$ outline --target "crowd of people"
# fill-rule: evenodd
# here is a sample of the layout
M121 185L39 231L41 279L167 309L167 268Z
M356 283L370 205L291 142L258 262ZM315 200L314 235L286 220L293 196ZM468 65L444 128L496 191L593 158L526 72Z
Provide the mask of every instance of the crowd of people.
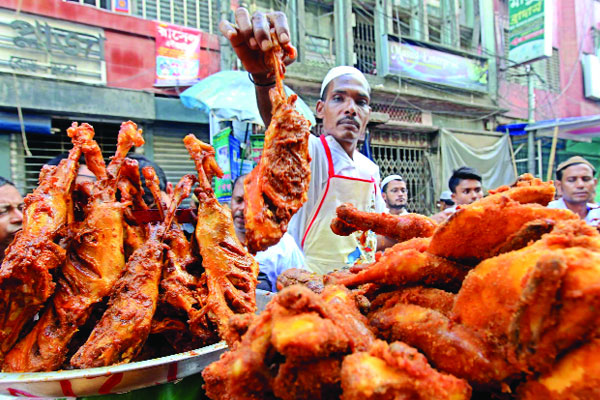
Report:
M357 68L342 66L331 69L321 84L320 97L316 105L316 115L322 122L323 134L318 137L311 135L309 141L311 179L308 192L308 200L290 220L288 231L277 245L255 255L261 270L260 279L262 288L274 291L277 275L289 268L304 268L323 274L337 269L375 261L375 251L394 245L394 241L370 232L364 238L358 233L346 237L333 234L330 224L338 206L344 203L352 203L358 210L399 215L409 213L408 202L410 197L405 180L397 173L381 180L378 166L358 151L358 142L364 135L371 113L371 88L365 76ZM258 13L251 17L245 8L237 8L235 25L223 20L220 26L221 33L228 39L255 86L258 106L266 126L271 120L271 104L268 92L276 83L264 61L265 52L273 47L270 31L273 27L281 44L290 43L290 35L285 15L277 12L269 14ZM556 175L557 199L547 206L555 208L568 208L594 226L600 221L600 209L593 201L597 183L594 166L582 157L573 157L558 165ZM448 190L441 193L438 204L440 211L430 217L441 224L462 206L470 204L483 197L482 176L473 168L465 166L454 171L448 182ZM23 198L11 182L0 177L0 245L3 253L22 223ZM236 235L243 244L245 238L243 180L242 176L234 182L231 208ZM136 155L141 167L151 163L162 178L161 188L166 194L170 189L160 167L148 160ZM82 164L78 179L95 179L89 170ZM147 202L152 206L152 197L147 193Z

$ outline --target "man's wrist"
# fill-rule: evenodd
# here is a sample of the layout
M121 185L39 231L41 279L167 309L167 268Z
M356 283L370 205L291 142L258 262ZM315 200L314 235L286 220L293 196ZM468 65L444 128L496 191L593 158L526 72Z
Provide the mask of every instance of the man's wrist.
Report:
M270 87L275 85L275 79L272 77L268 77L267 74L254 74L248 73L249 78L252 83L256 86L261 87Z

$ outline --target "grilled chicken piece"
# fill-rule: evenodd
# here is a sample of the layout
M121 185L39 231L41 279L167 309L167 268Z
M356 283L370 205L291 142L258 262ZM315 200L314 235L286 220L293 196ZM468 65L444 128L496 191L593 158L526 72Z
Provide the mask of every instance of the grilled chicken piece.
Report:
M25 198L25 207L23 218L23 228L6 251L6 255L0 269L0 362L16 341L24 325L29 322L53 293L55 286L50 271L62 264L65 258L65 251L57 243L61 236L61 231L67 223L73 221L73 208L71 198L73 183L77 174L82 148L93 144L94 131L89 124L73 125L66 131L74 144L67 159L63 160L55 167L45 166L41 171L38 187Z
M222 176L222 172L215 161L215 150L210 146L197 139L193 134L184 137L184 143L195 163L200 184L195 193L199 201L198 218L195 234L204 267L208 291L207 303L202 310L217 327L221 338L227 341L230 346L235 342L235 337L229 334L228 326L229 318L235 314L252 313L256 311L255 289L257 284L258 264L238 240L234 230L231 213L227 207L220 204L215 197L210 183L214 175Z
M73 228L73 237L67 251L67 259L60 272L57 290L52 300L31 332L21 340L17 344L6 357L3 367L3 371L51 371L59 368L65 359L68 351L68 345L80 326L86 323L94 305L110 294L125 265L124 249L123 212L125 205L117 201L115 196L121 168L125 165L125 157L130 148L135 145L140 146L144 143L141 132L132 121L121 124L116 153L108 167L105 168L100 150L95 142L87 144L83 149L86 155L86 163L98 179L95 183L85 213L86 217L84 221ZM127 168L138 170L137 163L130 163Z
M170 227L178 206L190 193L195 180L194 175L185 175L177 185L170 207L163 222L149 227L148 239L140 248L136 250L127 262L125 273L119 279L111 296L108 308L86 342L71 359L71 365L80 368L86 368L103 366L131 361L139 353L149 334L157 304L159 284L166 246L162 243L166 232ZM144 167L143 173L147 183L152 181L156 187L158 179L152 167ZM162 210L159 194L153 191L157 203ZM164 210L160 214L165 215Z
M298 95L286 96L283 86L284 65L282 61L287 54L294 59L296 50L289 44L282 47L278 42L275 34L272 34L273 48L266 56L265 62L272 68L277 84L269 93L273 111L271 122L265 134L264 152L258 164L245 180L244 187L246 237L249 251L254 254L277 243L286 231L290 219L306 201L310 178L310 157L308 149L310 122L293 108Z

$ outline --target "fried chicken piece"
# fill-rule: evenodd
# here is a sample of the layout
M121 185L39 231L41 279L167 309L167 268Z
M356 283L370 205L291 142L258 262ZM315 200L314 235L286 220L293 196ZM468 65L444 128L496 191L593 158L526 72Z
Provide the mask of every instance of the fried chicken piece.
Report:
M111 293L115 283L123 271L125 264L123 244L123 211L125 204L116 201L117 184L122 167L138 170L137 162L125 164L125 155L134 144L139 146L144 143L141 132L133 122L129 121L122 124L118 139L117 151L109 166L105 168L103 160L98 146L95 142L87 144L84 149L87 163L92 166L94 174L99 178L94 184L88 204L85 209L85 220L76 226L70 226L73 230L73 237L67 250L67 259L61 269L57 282L57 289L50 303L30 333L18 342L5 359L3 370L14 372L53 371L61 366L69 350L68 345L80 327L85 324L94 306Z
M324 288L323 275L303 269L295 268L291 268L282 272L277 279L277 290L280 291L286 287L298 284L305 286L316 293L321 293Z
M491 195L461 208L437 228L432 238L428 251L435 255L475 266L480 261L490 256L509 239L509 237L522 229L524 225L535 220L550 220L554 222L570 219L580 218L569 210L557 209L549 209L538 204L522 204L509 198L509 191ZM510 189L512 197L517 197L521 190L528 190L532 187Z
M230 210L217 201L210 183L214 174L221 177L222 173L214 158L215 152L212 147L197 139L194 135L190 134L184 138L184 143L195 163L198 173L199 185L195 192L199 201L198 218L195 233L205 271L208 290L208 297L202 310L218 328L219 336L232 346L236 338L229 336L227 327L229 318L235 314L254 313L256 309L255 293L259 269L258 264L237 239L233 226L233 222Z
M538 178L533 177L533 175L528 173L520 175L514 185L510 186L501 186L493 190L489 190L489 195L493 195L501 193L509 198L522 204L536 203L545 206L554 199L555 189L554 185L552 181L545 182Z
M247 332L233 350L222 355L220 360L208 366L203 373L207 395L213 399L273 399L275 389L279 398L287 390L294 393L297 399L311 399L326 393L334 393L339 382L336 376L339 372L331 370L321 376L302 371L303 366L316 368L335 367L336 361L320 361L337 359L351 351L359 351L370 347L374 337L366 325L366 319L358 312L352 292L340 286L329 286L321 297L301 285L285 288L273 298L264 311L251 324ZM300 388L295 379L306 382L310 379L311 387Z
M589 337L600 322L600 316L596 311L600 305L600 234L582 220L560 221L551 233L544 235L542 239L523 249L485 260L470 272L456 298L453 313L458 321L471 329L482 333L491 341L510 344L513 358L523 370L545 371L551 366L557 355L574 344Z
M408 304L412 304L437 311L447 317L451 317L451 311L454 304L455 294L440 289L419 286L415 287L403 288L394 291L379 294L370 304L370 312L372 313L381 309L385 309L390 308L399 303Z
M338 399L341 393L341 360L337 358L324 358L306 362L299 362L296 360L287 360L279 367L277 375L273 381L273 392L277 398L284 400L295 400L300 399L321 400Z
M457 290L460 286L468 271L467 267L428 253L413 249L406 249L399 243L386 250L379 260L354 275L339 279L338 283L347 286L355 286L366 283L377 283L400 286L405 285L421 285L441 287L451 290Z
M459 324L453 324L449 319L439 312L412 304L404 304L400 303L390 308L385 308L375 312L370 317L370 325L375 328L378 336L389 341L401 341L418 349L425 354L435 368L478 385L489 385L501 381L519 371L505 360L502 348L489 345L480 337L472 331Z
M73 207L71 196L74 181L77 174L82 148L93 141L94 132L91 126L87 124L78 125L75 123L66 131L74 144L67 157L56 167L43 166L37 189L25 197L25 208L23 212L23 227L6 250L4 259L0 268L0 362L16 342L25 324L30 322L54 291L55 285L50 271L62 264L65 259L65 250L57 244L62 235L62 231L66 224L73 221Z
M594 400L600 398L600 360L598 356L600 352L600 339L595 339L570 352L558 361L549 372L536 379L531 379L518 388L519 398L523 400L544 400L548 399L559 400L569 400L573 399L584 400Z
M123 274L116 283L107 309L85 343L71 359L71 365L80 368L97 367L129 362L138 355L150 332L152 320L157 306L159 280L161 275L165 248L163 241L166 232L170 227L177 208L190 193L195 180L194 175L184 175L175 189L168 212L161 212L165 217L163 222L149 227L148 239L128 260ZM152 181L157 187L158 178L152 167L145 167L142 171L147 182ZM161 205L159 194L154 192L159 209Z
M294 59L296 51L291 45L280 45L275 34L272 34L273 48L266 54L265 61L274 73L276 84L269 92L272 108L272 117L271 122L265 134L264 151L258 164L244 181L245 219L247 245L250 252L254 254L276 244L287 230L288 223L293 214L306 202L310 179L310 157L308 149L310 122L293 107L298 95L286 96L282 82L285 69L282 59L287 55Z
M359 211L350 203L344 203L336 208L337 217L332 220L331 227L334 233L343 236L347 236L355 231L364 231L371 230L377 234L385 236L398 242L402 242L417 237L430 237L433 233L437 225L434 221L427 217L419 214L408 214L397 216L386 213L375 213Z
M439 372L429 366L425 357L412 348L400 342L395 342L388 344L382 341L376 341L368 352L359 352L347 356L343 359L341 374L343 394L341 400L417 399L438 400L446 399L451 400L470 399L471 389L467 382L454 376Z

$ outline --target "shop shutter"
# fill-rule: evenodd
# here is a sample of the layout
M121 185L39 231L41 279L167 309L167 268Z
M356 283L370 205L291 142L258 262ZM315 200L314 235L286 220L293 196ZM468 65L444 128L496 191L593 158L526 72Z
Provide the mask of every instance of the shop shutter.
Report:
M71 139L67 136L66 129L71 125L71 120L61 119L55 119L52 123L54 134L49 135L26 133L26 140L32 156L28 156L20 134L13 134L11 146L11 166L13 178L23 193L30 193L37 186L40 169L51 159L72 149ZM115 123L98 123L90 122L96 131L95 139L101 148L105 161L109 161L109 157L113 155L116 149L119 124Z
M214 33L218 32L219 15L218 0L135 0L133 10L133 14L142 18L196 28L205 32Z

